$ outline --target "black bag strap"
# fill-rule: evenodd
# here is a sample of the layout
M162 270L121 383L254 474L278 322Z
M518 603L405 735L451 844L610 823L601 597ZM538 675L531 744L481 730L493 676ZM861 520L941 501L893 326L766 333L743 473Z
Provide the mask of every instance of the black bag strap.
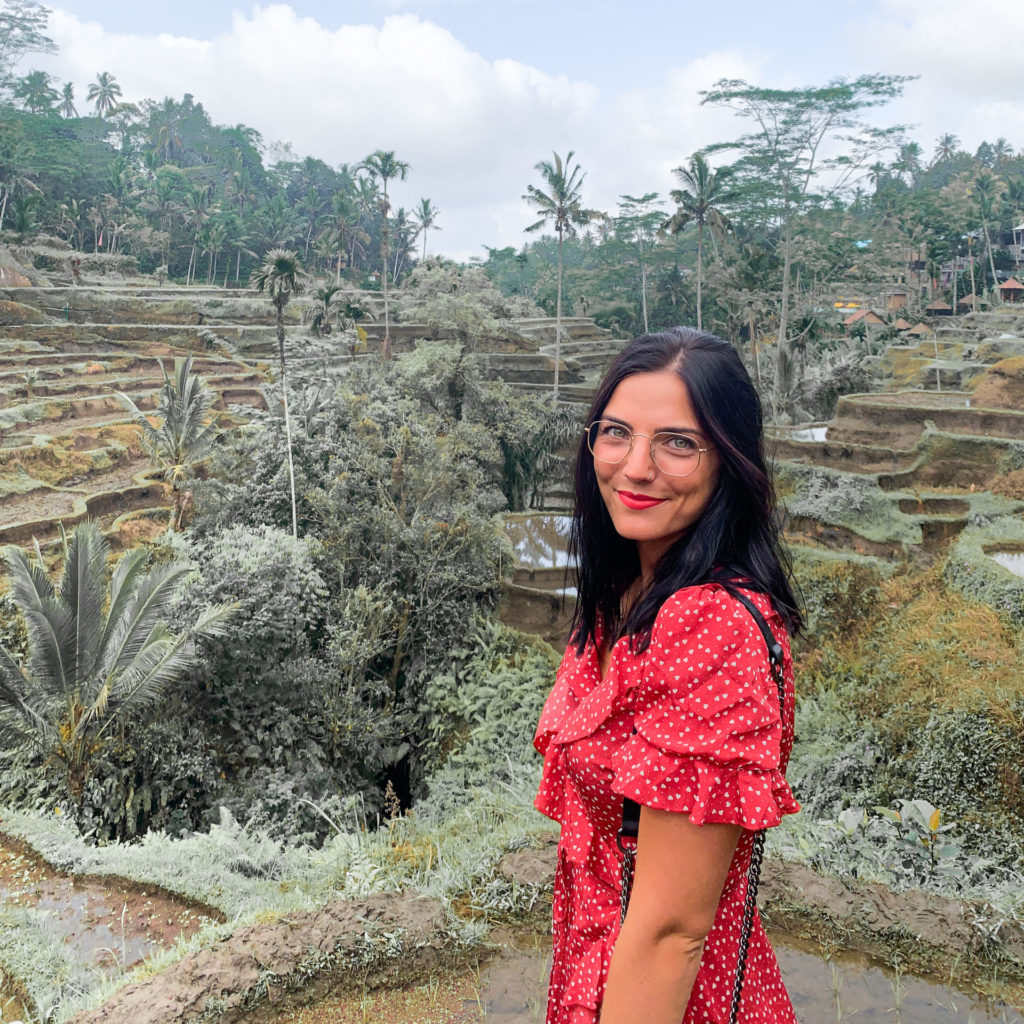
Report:
M736 1024L738 1014L757 893L765 840L765 829L760 829L753 834L750 864L748 870L736 971L730 1009L729 1024ZM635 867L635 846L625 841L637 839L639 827L640 804L628 798L623 799L622 823L616 837L617 844L624 857L621 892L620 924L625 918ZM784 715L785 701L784 660L783 647L776 639L761 612L753 602L734 587L726 587L727 591L747 609L761 633L767 648L770 671L778 689L780 718Z

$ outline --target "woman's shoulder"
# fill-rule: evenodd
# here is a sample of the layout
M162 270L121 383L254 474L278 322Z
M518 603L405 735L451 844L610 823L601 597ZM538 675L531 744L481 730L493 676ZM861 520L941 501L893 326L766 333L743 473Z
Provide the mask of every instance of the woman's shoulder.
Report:
M695 631L731 636L760 631L748 609L721 584L709 582L678 589L666 600L659 610L652 633L652 640ZM747 589L741 583L738 587L758 609L776 634L785 634L785 628L768 595Z

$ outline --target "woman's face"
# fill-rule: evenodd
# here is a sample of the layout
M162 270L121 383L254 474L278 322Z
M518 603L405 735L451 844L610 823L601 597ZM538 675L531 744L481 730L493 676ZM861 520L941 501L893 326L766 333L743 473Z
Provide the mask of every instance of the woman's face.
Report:
M720 458L715 450L701 452L698 468L685 477L666 474L652 461L649 436L637 436L629 455L617 465L594 459L594 467L600 492L616 530L623 538L636 540L643 573L648 576L663 553L696 522L707 506L716 487ZM616 387L601 416L602 420L613 420L639 435L651 435L666 431L690 435L701 449L710 447L710 440L701 430L685 385L673 371L663 371L636 374L625 379Z

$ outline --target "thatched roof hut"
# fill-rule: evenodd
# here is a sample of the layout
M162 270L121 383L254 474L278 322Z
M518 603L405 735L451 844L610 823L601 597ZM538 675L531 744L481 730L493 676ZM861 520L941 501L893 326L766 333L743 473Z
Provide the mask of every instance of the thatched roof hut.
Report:
M999 289L1002 299L1007 302L1020 302L1024 293L1024 286L1015 278L1011 278L999 286Z

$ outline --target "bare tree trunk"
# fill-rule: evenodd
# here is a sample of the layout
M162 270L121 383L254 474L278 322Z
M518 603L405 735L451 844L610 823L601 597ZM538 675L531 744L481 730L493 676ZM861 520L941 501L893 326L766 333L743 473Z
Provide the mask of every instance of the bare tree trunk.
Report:
M791 228L787 222L784 237L784 256L783 277L777 342L775 381L772 398L773 417L777 420L781 400L785 374L784 363L787 352L787 338L789 311L790 281L792 262L792 245Z
M562 305L562 279L563 269L562 254L563 234L562 229L559 225L558 232L558 265L556 311L555 363L553 382L553 408L557 409L558 402L559 380L561 333Z
M644 334L649 333L648 311L646 289L647 280L646 265L643 258L642 235L638 240L640 264L641 276L641 289L642 309L644 328Z
M286 437L286 444L289 472L293 535L293 539L297 539L297 513L296 494L289 411L286 378L284 340L283 307L277 306L277 334L278 338L282 396L284 410Z
M987 221L984 221L983 227L989 258L991 272L993 281L992 286L994 296L998 288L998 284L994 262L993 248L987 225Z
M698 222L698 247L697 272L697 327L698 331L702 331L702 263L703 241L703 225Z
M977 291L975 277L973 256L970 236L968 242L968 254L970 269L970 274L972 294L972 312L977 312Z
M762 391L762 383L759 362L758 346L755 331L755 317L752 307L748 311L748 333L752 351L755 375L755 383L759 396Z

